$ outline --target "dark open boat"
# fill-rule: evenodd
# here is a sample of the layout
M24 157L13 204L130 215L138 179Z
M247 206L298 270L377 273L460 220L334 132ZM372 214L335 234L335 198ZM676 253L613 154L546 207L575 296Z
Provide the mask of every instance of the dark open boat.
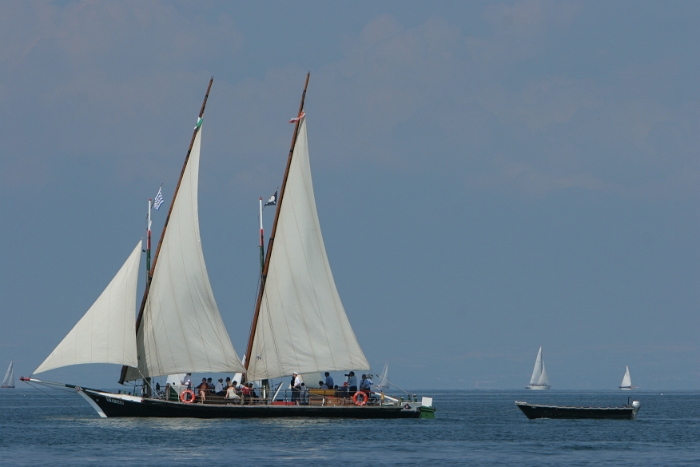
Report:
M561 406L536 404L529 404L525 402L515 401L515 405L530 419L546 418L553 419L624 419L631 420L635 419L641 405L639 401L634 401L624 406L612 407Z

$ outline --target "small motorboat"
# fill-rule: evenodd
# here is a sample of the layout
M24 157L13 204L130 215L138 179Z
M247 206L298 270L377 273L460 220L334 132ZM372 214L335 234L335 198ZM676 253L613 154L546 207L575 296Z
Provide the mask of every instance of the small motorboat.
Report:
M628 404L623 406L611 407L562 406L535 404L528 404L527 402L515 401L515 405L530 419L546 418L553 419L625 419L634 420L642 404L638 401L633 401L630 403L628 399Z

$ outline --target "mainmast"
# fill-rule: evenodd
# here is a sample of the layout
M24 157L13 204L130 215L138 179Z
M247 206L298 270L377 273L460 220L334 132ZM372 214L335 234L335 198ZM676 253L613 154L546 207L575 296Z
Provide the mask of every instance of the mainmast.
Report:
M152 279L157 264L158 258L177 196L185 171L196 136L201 127L203 117L210 90L213 83L213 75L209 83L198 117L197 123L194 129L190 144L183 165L181 172L170 206L153 260L150 271L148 274L146 286L137 319L135 332L138 333L149 292ZM126 377L128 367L123 365L120 377L119 384L123 384Z
M254 357L251 356L253 346L253 342L261 306L263 294L275 237L279 216L284 198L284 194L293 154L304 107L305 96L310 76L308 72L306 79L297 116L295 127L286 167L282 184L277 201L277 206L274 220L268 243L268 249L266 253L264 265L261 278L261 282L254 315L251 327L248 345L245 356L245 366L247 372L250 362Z

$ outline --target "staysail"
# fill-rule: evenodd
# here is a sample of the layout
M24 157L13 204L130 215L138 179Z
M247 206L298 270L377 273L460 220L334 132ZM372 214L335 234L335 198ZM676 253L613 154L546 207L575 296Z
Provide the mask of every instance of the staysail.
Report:
M138 364L127 370L125 380L181 373L243 371L243 367L233 347L217 306L210 283L202 251L198 217L198 181L202 128L200 120L178 191L170 212L167 230L163 238L136 338L138 354Z
M137 282L142 243L140 240L119 271L99 297L63 340L34 372L34 374L65 366L90 363L110 363L124 365L136 365L137 360L136 349L136 340L134 335Z
M336 288L326 252L317 212L310 169L306 121L302 113L287 180L279 200L276 232L270 252L269 264L250 352L247 380L276 378L297 373L314 373L326 371L366 370L370 368L355 336Z
M11 361L4 377L1 386L0 384L0 388L15 388L14 380L14 376L13 361Z
M540 381L542 374L543 365L542 360L542 347L540 347L538 352L530 382L530 385L534 385L541 384Z

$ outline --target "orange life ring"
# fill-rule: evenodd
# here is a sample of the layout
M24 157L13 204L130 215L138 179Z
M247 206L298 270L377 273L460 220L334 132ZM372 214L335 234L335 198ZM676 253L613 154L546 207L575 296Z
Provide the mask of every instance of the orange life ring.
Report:
M194 392L191 390L186 390L181 393L180 398L181 402L186 403L193 403L196 398ZM185 395L190 394L191 398L188 399Z
M354 404L358 406L364 406L367 402L368 398L367 394L361 391L357 391L353 396L352 399ZM358 402L358 396L362 396L362 400Z

